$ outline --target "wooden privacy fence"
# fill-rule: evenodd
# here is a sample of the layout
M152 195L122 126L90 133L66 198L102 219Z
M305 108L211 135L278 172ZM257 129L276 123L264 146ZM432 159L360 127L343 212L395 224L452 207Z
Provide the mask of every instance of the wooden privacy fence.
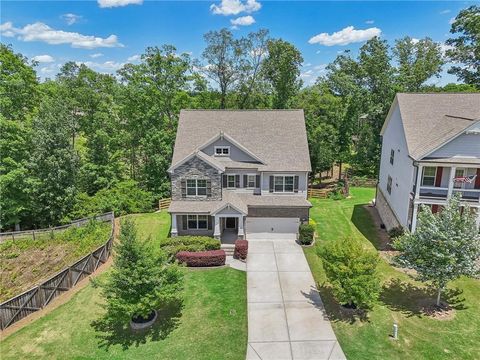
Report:
M308 188L308 198L316 198L323 199L328 198L329 193L335 190L332 188L325 188L321 189L311 188L312 187Z
M79 227L84 225L90 221L94 220L103 222L112 221L113 217L113 212L108 212L97 216L84 218L72 221L70 224L55 227L22 231L6 232L0 233L0 243L10 239L14 241L21 239L30 238L34 240L40 236L62 231L73 226Z
M0 304L0 327L2 330L32 313L42 309L56 297L75 286L82 279L91 274L101 265L106 262L111 253L114 235L114 218L113 213L109 213L111 218L111 232L109 238L106 243L67 268L61 271L43 283L15 297Z
M164 198L159 200L159 209L160 211L167 210L169 207L171 203L171 198Z
M348 180L350 186L359 187L376 187L377 185L377 181L376 179L358 178L351 178Z

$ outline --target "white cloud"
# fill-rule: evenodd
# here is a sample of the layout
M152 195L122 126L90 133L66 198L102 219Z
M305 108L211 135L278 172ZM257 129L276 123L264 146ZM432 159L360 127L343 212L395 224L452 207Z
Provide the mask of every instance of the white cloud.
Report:
M49 55L37 55L32 58L32 60L36 61L40 63L51 63L55 61L53 57Z
M67 25L72 25L78 22L82 17L82 16L71 13L67 13L62 15L59 17L67 23Z
M247 16L239 17L235 19L231 19L230 21L233 26L247 26L251 25L255 23L255 19L251 16L249 15Z
M261 4L255 0L248 0L244 1L240 0L221 0L221 2L219 5L213 4L210 6L210 10L215 14L228 16L229 15L236 15L243 12L248 13L252 13L259 10L261 8Z
M101 53L95 53L88 56L92 57L90 58L96 58L101 57L104 55Z
M453 17L449 19L449 24L452 25L455 21L455 17Z
M368 20L364 22L367 24L373 24L374 22L374 20Z
M131 4L140 5L143 3L143 0L97 0L98 3L101 8L121 7L126 6Z
M331 34L323 33L316 35L309 39L309 44L319 44L327 46L343 45L347 45L353 43L362 42L370 39L381 34L381 30L375 27L362 30L356 30L353 26L349 26L339 31Z
M102 47L123 47L122 43L119 43L116 35L111 35L106 38L97 37L88 35L83 35L76 32L68 32L61 30L56 30L43 23L39 22L27 25L22 28L16 28L10 21L0 25L0 34L7 37L17 37L17 39L27 42L35 41L39 41L54 45L63 44L69 44L74 48L79 48L92 49Z
M443 55L445 55L447 50L455 49L454 48L454 46L445 44L446 43L439 42L441 43L438 43L440 47L440 49Z
M141 56L137 54L132 56L131 56L127 58L127 61L132 62L139 61L141 57Z
M83 64L91 68L101 72L107 72L109 73L114 72L119 69L125 65L125 63L118 62L112 61L108 61L101 63L89 61L85 61L87 62L76 62L78 65Z
M316 70L320 72L324 72L326 69L328 65L329 64L318 64L320 65L316 65L314 68L314 70Z
M450 9L446 9L439 12L441 13L438 13L443 15L446 14L451 13L451 10Z
M300 76L302 78L309 78L313 75L313 71L312 70L308 70L306 71L301 73Z

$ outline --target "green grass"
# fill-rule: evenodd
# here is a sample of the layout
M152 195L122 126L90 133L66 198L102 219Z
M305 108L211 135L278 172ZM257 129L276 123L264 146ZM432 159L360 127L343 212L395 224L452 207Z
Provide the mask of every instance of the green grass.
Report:
M378 233L367 210L362 207L374 197L375 190L368 188L352 188L352 198L341 200L312 200L313 206L310 215L316 222L319 237L314 248L305 248L305 253L321 293L327 311L331 318L335 333L348 359L477 359L480 352L480 280L462 278L450 284L446 295L451 306L455 309L453 318L444 320L433 319L422 312L422 307L426 301L433 302L434 296L431 291L402 272L398 271L382 259L379 268L383 286L383 290L377 305L369 312L366 318L353 317L341 309L333 298L320 260L316 254L316 249L327 242L349 236L359 239L366 248L374 249L379 243ZM390 338L394 321L398 323L400 339L396 342Z
M37 235L35 239L27 237L13 240L8 240L0 244L0 287L0 302L4 301L29 289L47 279L86 255L106 242L110 234L111 228L110 223L101 223L93 222L81 227L73 227L61 231Z
M98 290L89 285L78 293L67 303L3 340L0 344L2 355L2 360L26 358L33 359L208 359L245 359L247 336L246 291L246 278L245 273L229 268L209 270L185 270L184 304L180 312L173 311L165 312L151 331L141 333L104 331L94 324L102 317L103 309L100 305L102 301ZM170 224L168 214L164 213L132 215L138 226L139 234L145 238L149 237L153 247L167 235Z

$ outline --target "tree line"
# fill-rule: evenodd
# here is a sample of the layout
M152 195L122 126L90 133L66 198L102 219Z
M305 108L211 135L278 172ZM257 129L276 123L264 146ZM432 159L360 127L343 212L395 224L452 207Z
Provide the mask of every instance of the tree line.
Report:
M429 38L415 39L408 37L396 40L392 47L386 41L376 37L366 42L355 57L346 50L326 67L325 74L317 79L314 85L304 86L301 77L303 58L301 52L290 42L270 37L268 30L260 30L239 38L227 29L211 31L204 35L206 46L200 57L193 60L189 54L179 54L173 45L147 47L139 63L125 65L113 75L99 73L82 64L71 62L64 64L55 78L40 82L35 71L36 63L17 53L8 45L0 44L0 208L0 226L1 230L51 226L74 218L112 209L118 212L144 211L152 206L154 200L169 195L170 185L167 170L170 164L180 109L186 108L223 109L269 109L302 108L305 112L313 174L330 169L332 165L347 163L359 174L377 176L380 152L380 130L396 91L476 91L480 88L479 39L480 7L472 6L460 12L453 23L447 50ZM440 87L427 84L432 77L439 76L446 62L455 63L449 70L463 83Z

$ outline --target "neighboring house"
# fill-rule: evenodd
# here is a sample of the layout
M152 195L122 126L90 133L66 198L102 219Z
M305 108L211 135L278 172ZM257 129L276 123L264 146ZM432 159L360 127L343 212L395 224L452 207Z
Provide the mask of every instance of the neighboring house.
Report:
M477 224L480 224L480 93L438 93L410 94L398 93L395 98L381 132L383 139L379 179L376 198L376 206L387 229L399 226L415 231L420 204L429 205L434 213L440 211L452 194L460 193L464 204L469 204L472 210L477 213Z
M231 242L236 239L282 238L296 239L300 223L308 221L310 204L307 200L308 175L311 169L303 110L181 110L172 162L170 169L172 202L169 208L172 219L171 235L202 235L213 236L225 242Z

